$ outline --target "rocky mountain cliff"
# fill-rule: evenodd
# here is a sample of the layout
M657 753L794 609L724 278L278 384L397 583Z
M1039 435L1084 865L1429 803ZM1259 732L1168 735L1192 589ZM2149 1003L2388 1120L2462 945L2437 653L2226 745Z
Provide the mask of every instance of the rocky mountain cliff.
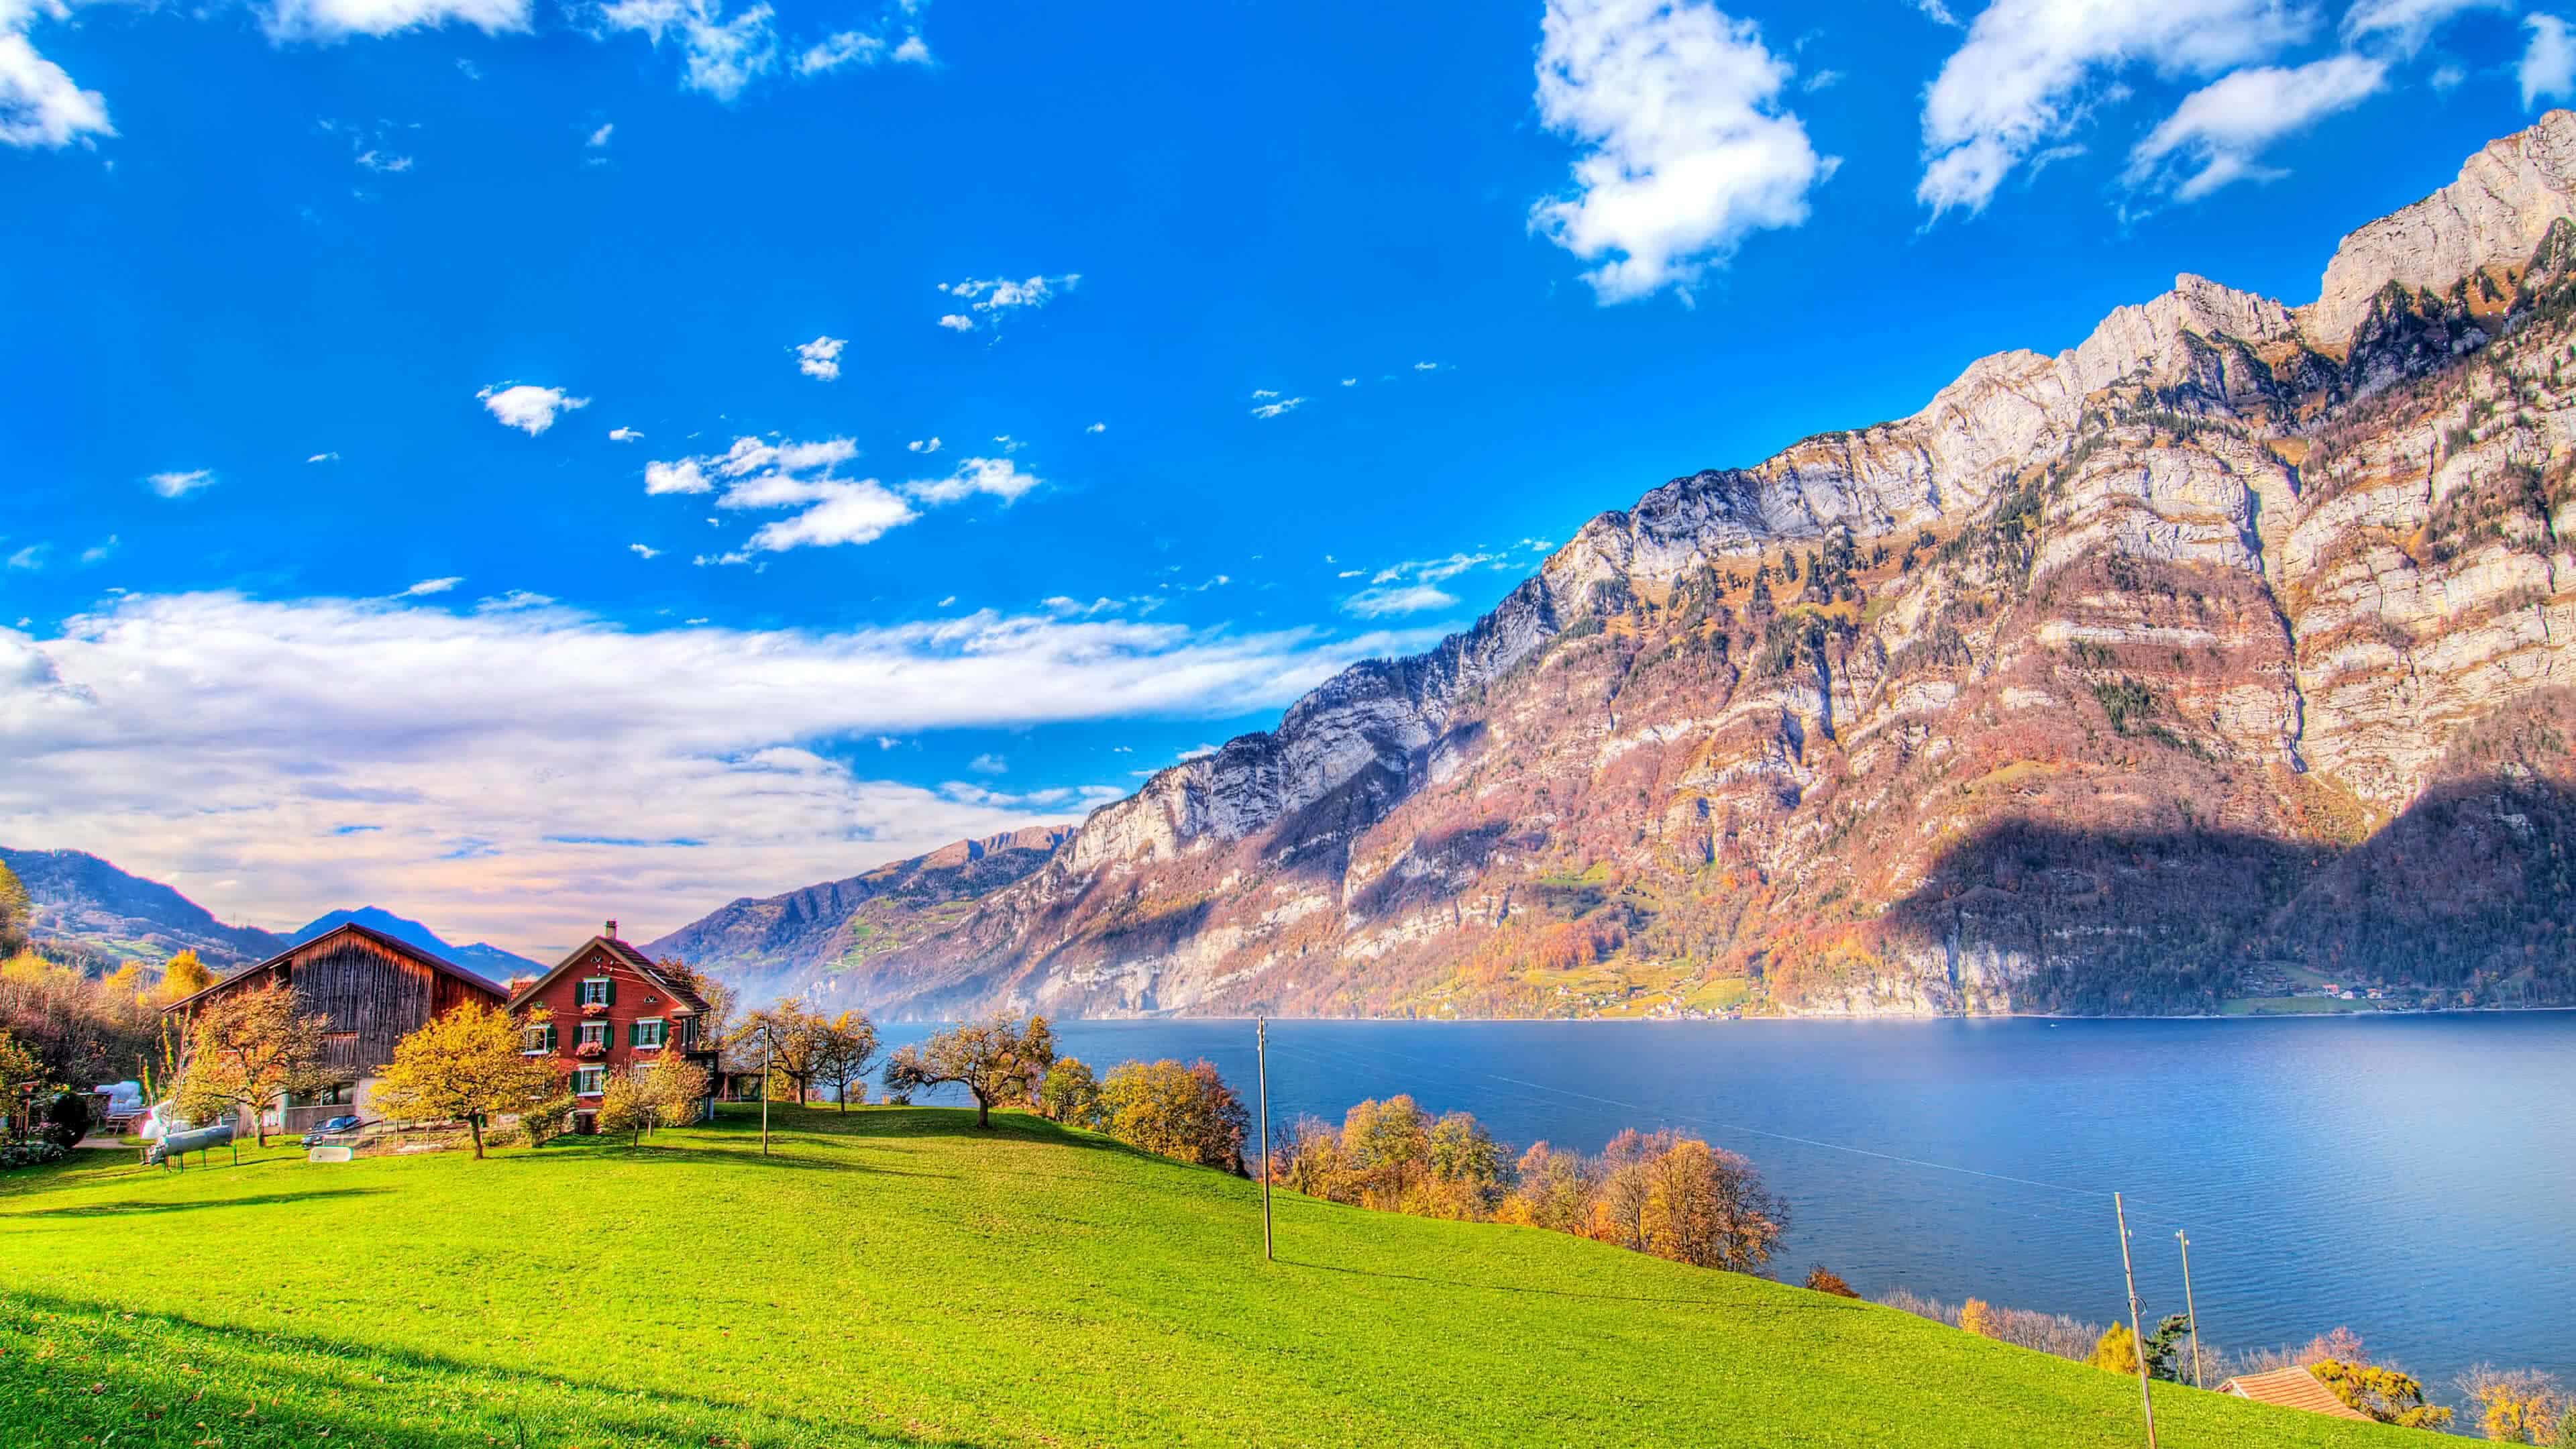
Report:
M1593 520L1471 630L1414 659L1358 665L1292 706L1276 731L1241 737L1094 814L1035 871L979 900L941 932L847 963L831 992L903 1016L1036 1008L1066 1013L1561 1014L1735 1004L1813 1013L2194 1010L2304 974L2390 982L2444 1003L2576 1000L2570 927L2576 583L2576 233L2576 115L2556 112L2472 157L2453 186L2345 238L2313 304L2295 309L2196 277L2109 317L2074 350L1981 358L1912 418L1804 440L1753 468L1697 472Z
M977 899L1032 874L1073 831L1072 826L1050 826L957 842L925 855L887 865L861 875L762 899L742 898L642 948L653 959L683 958L699 968L715 972L756 1001L803 994L826 1000L841 992L845 975L864 971L871 960L940 933L971 911Z

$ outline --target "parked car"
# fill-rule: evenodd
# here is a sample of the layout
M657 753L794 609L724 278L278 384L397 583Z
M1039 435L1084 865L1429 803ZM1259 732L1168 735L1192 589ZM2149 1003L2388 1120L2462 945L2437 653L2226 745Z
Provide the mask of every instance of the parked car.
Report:
M353 1115L343 1115L326 1120L318 1129L305 1135L300 1144L308 1148L324 1144L331 1138L353 1132L364 1124L360 1117Z

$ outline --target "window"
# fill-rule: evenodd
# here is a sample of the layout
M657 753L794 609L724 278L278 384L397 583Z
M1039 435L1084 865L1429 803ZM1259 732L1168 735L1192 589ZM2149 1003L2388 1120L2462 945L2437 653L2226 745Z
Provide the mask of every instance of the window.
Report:
M608 1024L604 1021L588 1021L580 1023L579 1046L605 1046L608 1039Z
M554 1052L557 1046L556 1027L550 1023L531 1025L523 1029L523 1045L522 1050L524 1054L548 1054Z
M606 977L584 978L579 984L578 1005L613 1005L613 979Z
M603 1094L606 1071L605 1067L582 1067L576 1069L572 1075L572 1088L575 1096L597 1096Z
M655 1018L637 1020L629 1023L629 1046L638 1049L649 1049L660 1048L666 1045L668 1032L666 1019Z

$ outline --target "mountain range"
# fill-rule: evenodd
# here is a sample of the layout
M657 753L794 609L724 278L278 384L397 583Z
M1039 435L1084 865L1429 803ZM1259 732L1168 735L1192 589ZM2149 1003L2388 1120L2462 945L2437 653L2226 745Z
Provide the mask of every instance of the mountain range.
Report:
M31 933L57 951L85 956L106 967L131 958L156 967L181 950L193 950L209 968L220 973L265 959L347 922L354 922L415 944L496 982L546 968L529 959L487 944L452 945L421 923L371 906L330 912L283 936L254 926L226 924L170 886L129 874L97 856L73 850L19 850L0 847L0 862L18 876L32 900Z
M1289 707L1279 726L1166 770L1091 817L1019 879L911 916L913 938L837 955L811 991L905 1018L1035 1009L1071 1014L1555 1015L1734 1005L1816 1014L2197 1011L2299 979L2385 982L2432 1004L2576 1000L2576 938L2563 922L2576 862L2576 653L2576 229L2576 116L2560 110L2472 155L2453 184L2344 238L2312 303L2296 308L2197 277L2109 316L2075 349L1979 358L1913 417L1805 439L1756 466L1689 473L1591 521L1476 625L1420 657L1356 665ZM681 933L721 970L737 937L823 939L838 887L817 887Z

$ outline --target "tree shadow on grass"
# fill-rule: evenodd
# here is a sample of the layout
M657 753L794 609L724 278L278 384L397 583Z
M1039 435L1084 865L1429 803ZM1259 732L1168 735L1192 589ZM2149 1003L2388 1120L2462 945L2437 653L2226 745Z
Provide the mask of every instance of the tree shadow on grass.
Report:
M1519 1295L1609 1302L1717 1308L1753 1315L1804 1312L1836 1313L1869 1311L1867 1305L1852 1302L1826 1301L1815 1303L1752 1303L1739 1299L1602 1293L1509 1284L1476 1282L1425 1275L1335 1266L1281 1258L1278 1265L1350 1276Z
M53 1396L81 1408L101 1370L118 1374L118 1389L98 1406L112 1410L132 1398L166 1394L167 1419L120 1421L118 1442L204 1443L208 1435L181 1428L223 1412L228 1439L246 1426L230 1405L245 1381L254 1410L266 1398L269 1439L243 1435L243 1442L305 1445L338 1442L406 1449L611 1442L705 1446L791 1443L800 1446L897 1445L912 1449L982 1449L977 1441L855 1422L828 1422L786 1410L655 1388L608 1384L461 1359L415 1349L282 1330L229 1327L164 1312L129 1312L113 1305L24 1291L0 1292L0 1304L16 1304L109 1328L98 1348L144 1361L104 1366L70 1353L61 1374L73 1391ZM421 1402L463 1394L485 1402L480 1424L462 1414L431 1429L418 1423ZM554 1420L540 1426L494 1402L482 1386L493 1385ZM366 1399L379 1385L386 1418L369 1415ZM179 1376L153 1373L177 1349ZM0 1328L39 1329L40 1324L0 1321ZM0 1362L0 1383L12 1367Z
M756 1145L748 1147L712 1146L701 1142L677 1146L646 1145L631 1148L621 1144L576 1150L549 1148L496 1160L522 1164L566 1162L575 1163L617 1162L654 1163L678 1166L736 1166L787 1171L814 1171L954 1180L954 1174L933 1173L794 1151L793 1144L779 1144L770 1154L763 1154Z
M0 1213L0 1217L41 1218L113 1217L190 1211L207 1208L270 1205L313 1200L384 1194L388 1188L339 1188L283 1193L173 1201L152 1200L118 1201Z

